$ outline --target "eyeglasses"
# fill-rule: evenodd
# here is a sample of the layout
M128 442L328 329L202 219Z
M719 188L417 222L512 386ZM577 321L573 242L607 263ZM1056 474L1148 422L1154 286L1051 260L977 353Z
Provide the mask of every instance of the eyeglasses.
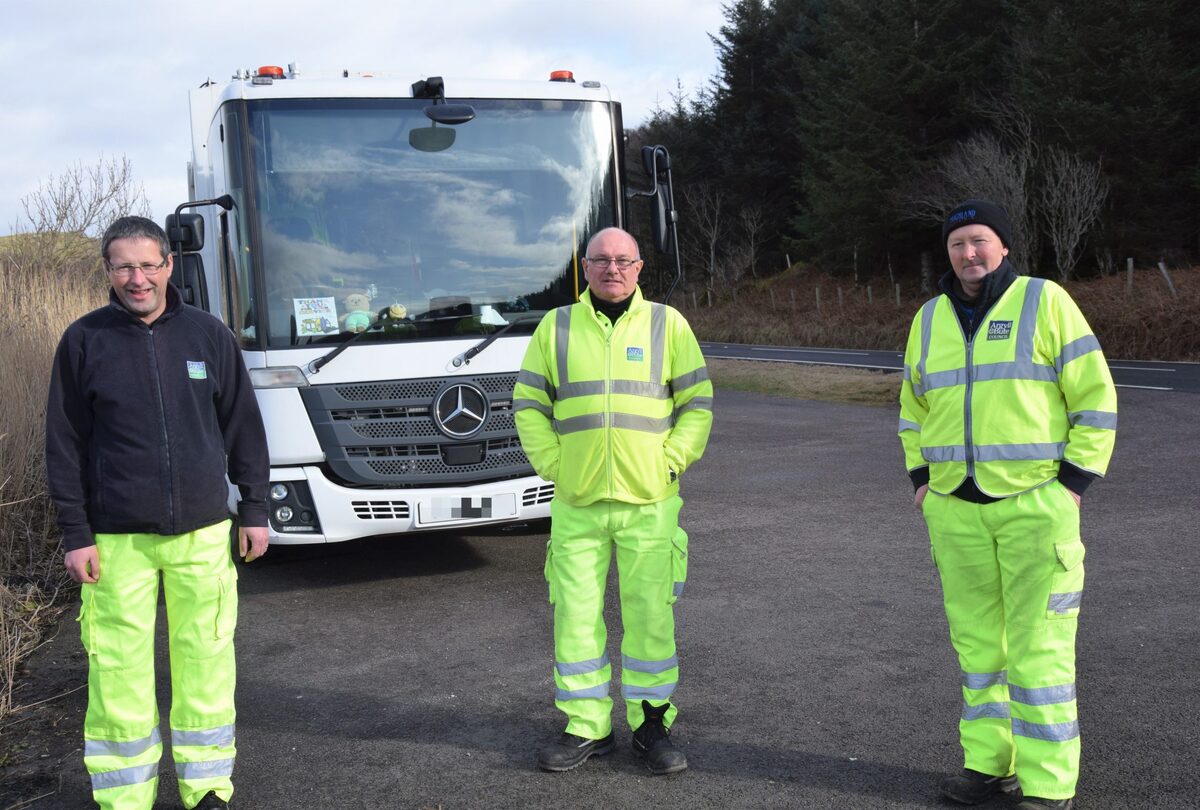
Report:
M167 261L165 258L161 263L157 264L148 263L134 264L126 264L117 266L109 265L108 269L114 278L128 278L132 276L135 270L140 270L144 276L152 278L158 275L167 266Z
M599 257L584 257L588 264L600 269L604 269L613 264L622 271L627 270L635 264L640 262L640 259L631 259L623 257L618 258L601 256Z

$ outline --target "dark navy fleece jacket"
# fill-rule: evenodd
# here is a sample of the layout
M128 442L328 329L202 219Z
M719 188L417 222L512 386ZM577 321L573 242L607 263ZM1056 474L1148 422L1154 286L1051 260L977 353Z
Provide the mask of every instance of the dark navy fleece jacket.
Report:
M265 433L255 395L235 339L227 326L211 315L183 303L170 284L166 311L149 326L124 308L111 291L109 303L69 325L58 346L52 370L46 421L46 451L49 488L68 551L94 544L93 533L184 534L229 518L226 477L240 488L239 518L245 526L266 526L269 465Z

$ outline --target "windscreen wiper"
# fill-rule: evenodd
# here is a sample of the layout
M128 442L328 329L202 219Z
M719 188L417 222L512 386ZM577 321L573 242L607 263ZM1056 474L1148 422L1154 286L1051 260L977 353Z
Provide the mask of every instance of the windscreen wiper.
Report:
M373 329L381 326L388 320L397 320L405 318L405 314L395 315L391 307L382 310L377 314L367 328L353 335L346 341L325 354L311 361L307 367L310 374L315 374L344 351Z
M472 359L483 351L497 339L514 326L523 323L528 323L534 321L540 321L546 313L540 311L523 313L489 335L483 340L452 359L452 365L456 368L469 363Z

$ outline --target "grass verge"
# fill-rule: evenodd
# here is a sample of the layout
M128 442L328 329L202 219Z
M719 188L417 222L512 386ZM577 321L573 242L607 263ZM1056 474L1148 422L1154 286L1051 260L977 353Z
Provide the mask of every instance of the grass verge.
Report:
M710 377L717 387L795 398L878 406L890 406L897 404L902 377L899 373L804 364L721 359L707 360Z

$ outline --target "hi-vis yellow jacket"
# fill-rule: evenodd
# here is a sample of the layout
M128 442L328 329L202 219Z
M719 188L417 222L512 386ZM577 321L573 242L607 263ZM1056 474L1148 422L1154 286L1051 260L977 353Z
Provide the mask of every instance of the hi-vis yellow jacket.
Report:
M1100 345L1076 304L1059 285L1045 280L1019 276L993 305L971 340L967 341L951 300L943 294L927 302L914 319L908 339L901 393L899 431L909 472L928 464L930 490L949 495L970 475L983 493L997 498L1020 494L1055 478L1063 460L1096 475L1104 475L1113 449L1117 421L1115 388Z
M703 454L711 427L713 390L698 343L685 319L672 307L645 301L638 288L627 311L614 325L593 308L589 290L578 303L550 311L539 324L528 348L514 391L515 418L523 449L540 476L555 483L555 496L577 507L603 500L653 504L678 492L678 477Z

